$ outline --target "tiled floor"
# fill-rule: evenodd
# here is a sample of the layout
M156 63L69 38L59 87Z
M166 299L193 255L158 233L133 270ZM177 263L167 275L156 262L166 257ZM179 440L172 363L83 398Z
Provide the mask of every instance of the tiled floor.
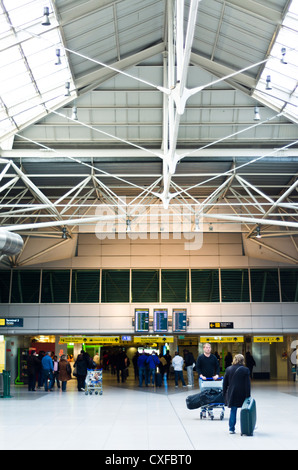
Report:
M240 436L239 417L236 427L236 435L229 435L228 424L229 409L225 409L225 419L200 420L199 410L188 410L185 401L187 396L200 391L196 385L194 389L175 388L173 381L169 382L168 388L139 388L131 376L125 384L117 384L116 378L107 372L103 378L103 393L100 397L94 394L86 396L83 392L77 392L75 379L68 383L67 392L63 393L56 388L53 392L44 393L44 391L28 392L25 386L11 386L11 398L0 398L0 449L15 450L46 449L53 450L65 449L100 450L202 450L207 449L230 450L298 450L298 383L252 381L252 393L257 403L257 427L252 437Z

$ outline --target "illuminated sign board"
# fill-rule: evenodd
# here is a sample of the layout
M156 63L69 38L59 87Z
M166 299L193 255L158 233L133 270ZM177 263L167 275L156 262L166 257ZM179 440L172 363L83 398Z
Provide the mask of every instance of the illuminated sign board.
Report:
M200 337L200 342L203 343L239 343L244 342L244 337L242 336L216 336L212 337Z
M187 310L185 309L173 309L172 314L173 327L173 331L178 332L186 332L187 324Z
M164 343L162 344L169 343L173 343L174 341L174 337L172 336L135 336L134 339L134 343L148 344L157 343Z
M0 327L12 327L16 328L17 327L23 327L23 318L0 318Z
M232 322L210 322L209 324L209 328L212 329L217 329L215 328L224 329L233 329L234 327L234 323Z
M60 344L71 343L75 343L96 344L119 344L119 336L109 336L91 337L79 336L81 337L76 336L70 337L72 336L69 336L65 337L60 337L59 342Z
M149 310L148 308L144 309L136 308L135 311L135 331L138 332L148 332L149 330Z
M167 332L168 328L168 310L166 309L154 309L153 318L153 328L155 332Z
M253 338L253 342L258 343L263 343L270 342L268 343L278 342L282 343L284 339L283 340L283 336L278 336L280 337L255 337Z

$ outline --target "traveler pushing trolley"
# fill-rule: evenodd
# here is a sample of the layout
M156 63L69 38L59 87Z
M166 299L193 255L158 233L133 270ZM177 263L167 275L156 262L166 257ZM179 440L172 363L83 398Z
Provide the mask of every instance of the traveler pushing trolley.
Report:
M211 346L208 342L203 345L203 354L199 355L196 365L196 369L198 374L199 380L200 389L202 390L205 388L218 388L222 389L222 381L215 383L211 384L210 380L217 381L220 371L219 362L216 356L211 353ZM201 412L201 418L206 417L207 409L203 408ZM213 415L211 407L208 407L208 415L212 418Z

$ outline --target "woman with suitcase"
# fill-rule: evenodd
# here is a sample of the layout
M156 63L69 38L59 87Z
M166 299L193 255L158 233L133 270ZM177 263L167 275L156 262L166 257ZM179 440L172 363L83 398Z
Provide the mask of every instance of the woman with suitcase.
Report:
M235 429L237 413L237 408L241 408L246 398L250 397L251 388L250 383L250 372L248 368L244 366L244 356L241 354L237 354L234 358L232 365L227 368L226 371L223 382L223 393L226 405L230 408L229 429L231 434L235 434Z

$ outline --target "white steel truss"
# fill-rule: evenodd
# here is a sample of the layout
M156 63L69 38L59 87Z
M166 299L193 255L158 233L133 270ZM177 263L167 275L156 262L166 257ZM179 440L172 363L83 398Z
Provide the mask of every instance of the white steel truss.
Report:
M242 86L246 85L244 72L252 68L266 63L268 58L236 71L231 71L204 85L189 89L186 85L190 62L195 63L198 58L191 52L200 0L190 0L186 32L184 29L184 1L167 1L168 26L167 51L163 43L142 54L141 60L155 53L164 51L164 84L159 86L131 75L123 70L132 63L122 62L123 69L110 66L97 61L103 68L90 85L83 88L85 93L96 87L99 80L104 80L104 74L122 74L153 87L163 94L163 138L160 150L146 148L79 120L80 125L132 147L136 151L139 159L146 158L160 161L160 171L152 174L135 170L132 162L127 173L106 171L99 158L83 158L71 156L69 152L57 151L37 142L31 141L46 152L39 161L41 165L51 161L54 173L41 172L29 174L25 168L27 162L34 161L34 152L29 156L18 157L18 152L11 151L12 159L6 158L6 152L2 152L0 179L0 224L7 230L16 231L26 237L35 236L60 239L67 232L67 240L59 241L59 246L76 235L81 227L91 226L100 231L100 224L113 223L115 228L111 229L122 234L139 224L139 231L143 230L141 221L157 210L159 219L150 230L160 232L161 220L169 220L168 229L174 233L176 221L182 219L189 224L189 232L196 229L198 219L207 231L210 224L226 224L227 230L241 231L256 243L265 245L257 239L257 227L263 226L262 236L267 239L275 237L290 237L297 250L295 238L298 232L297 174L290 174L286 186L280 187L273 182L268 189L261 179L268 176L268 166L258 171L256 183L249 180L249 166L279 156L283 152L285 164L291 160L290 153L291 147L298 144L298 140L248 159L243 164L235 157L228 170L216 172L216 160L209 159L213 166L201 173L186 170L181 174L179 164L183 165L187 158L200 158L205 150L217 146L222 142L280 117L281 111L263 121L250 125L197 149L178 149L177 140L179 129L188 99L215 84L241 76ZM55 166L68 161L74 165L75 175L60 173ZM48 112L72 121L70 117L45 104ZM283 255L295 262L296 258ZM267 246L271 251L279 252L274 248ZM124 153L119 151L119 159Z

